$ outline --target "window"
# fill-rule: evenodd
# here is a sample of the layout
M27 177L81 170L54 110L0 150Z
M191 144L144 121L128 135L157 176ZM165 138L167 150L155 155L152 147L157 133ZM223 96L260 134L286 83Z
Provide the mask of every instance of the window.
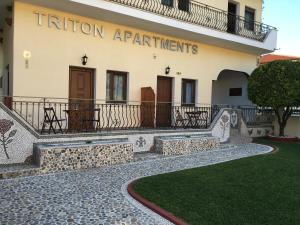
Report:
M229 91L229 96L242 96L242 88L230 88Z
M173 7L173 0L161 0L161 4L162 4L166 6Z
M178 9L184 11L189 12L189 0L178 0Z
M237 4L230 2L228 2L228 12L227 21L228 19L227 26L227 32L230 33L234 33L236 32L237 20Z
M255 17L255 10L250 8L246 7L245 12L245 25L244 25L247 30L255 31L254 30L254 25L255 21L254 23Z
M185 105L194 105L195 103L195 80L183 79L182 80L182 104Z
M119 103L126 102L127 98L127 73L123 72L113 71L107 71L106 93L106 96L107 102L115 102Z

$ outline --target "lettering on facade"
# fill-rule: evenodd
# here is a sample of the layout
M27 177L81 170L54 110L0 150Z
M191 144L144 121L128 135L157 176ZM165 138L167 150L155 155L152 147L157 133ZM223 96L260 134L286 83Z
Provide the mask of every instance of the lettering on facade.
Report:
M198 45L180 41L175 40L153 35L153 36L138 33L127 30L116 29L114 33L112 38L113 40L126 43L126 42L131 43L134 45L137 45L162 49L163 50L167 50L175 52L198 54ZM46 25L50 28L53 28L59 30L77 32L81 32L82 34L89 35L103 39L105 36L104 27L100 25L96 24L92 24L87 22L83 22L75 19L64 17L59 17L55 15L42 13L43 12L34 12L37 17L37 22L40 27Z

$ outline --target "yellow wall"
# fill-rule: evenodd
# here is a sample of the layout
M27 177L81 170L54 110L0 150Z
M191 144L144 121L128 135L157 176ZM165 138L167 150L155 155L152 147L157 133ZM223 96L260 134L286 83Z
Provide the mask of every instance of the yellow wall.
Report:
M256 66L256 58L258 56L183 40L178 40L198 45L198 54L175 52L152 47L135 45L130 42L121 42L112 39L116 29L127 30L151 36L155 35L176 40L176 37L168 37L114 24L69 14L62 12L22 3L15 1L14 38L14 80L13 95L20 96L68 97L69 75L69 66L81 66L81 58L85 53L89 58L87 67L96 69L96 99L105 99L106 77L106 70L116 70L129 72L129 100L133 101L140 100L140 87L150 86L156 91L156 75L164 75L165 67L170 66L171 72L169 76L174 77L175 85L175 102L181 102L181 78L198 79L198 93L197 100L201 103L210 103L212 82L224 68L251 73ZM38 26L35 11L39 11L56 15L60 17L68 17L104 27L105 35L103 39L78 32L59 30L55 27L49 28L45 20L43 26ZM29 68L25 68L24 50L30 51L32 56L29 60Z
M285 129L285 135L290 136L295 136L299 138L300 138L300 116L293 116L288 120L287 125ZM277 121L275 121L274 124L275 134L278 135L279 133L279 127Z

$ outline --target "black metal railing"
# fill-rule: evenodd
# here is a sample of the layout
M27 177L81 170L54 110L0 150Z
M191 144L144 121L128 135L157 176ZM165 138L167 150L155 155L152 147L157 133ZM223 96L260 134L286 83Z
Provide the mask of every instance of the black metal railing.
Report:
M266 107L248 106L240 106L237 108L241 109L242 115L243 118L246 124L251 126L260 125L272 124L272 123L274 120L274 111L270 108Z
M273 110L265 107L249 106L211 105L198 104L190 105L182 105L178 103L160 102L132 102L116 103L110 102L108 103L104 100L87 100L56 98L6 97L1 101L10 108L38 132L43 134L52 133L70 133L93 132L109 132L115 130L125 130L134 129L138 130L153 129L207 129L216 117L222 108L231 108L241 110L243 119L248 126L272 124L275 119L275 115ZM293 115L300 115L300 108L295 108Z
M180 128L203 129L207 129L222 107L196 104L192 106L181 106L180 104L160 102L159 103L149 102L144 102L108 103L102 100L57 99L41 98L13 97L11 103L12 110L16 113L38 132L43 134L52 133L72 133L91 132L95 131L100 132L116 130L135 129L159 129L170 128L175 129Z
M173 0L169 1L170 0L108 0L116 3L128 6L157 14L168 17L209 28L238 35L244 37L252 39L263 42L271 30L276 30L276 28L256 21L251 21L247 20L243 17L231 14L226 11L200 3L195 1ZM183 5L183 1L185 2Z

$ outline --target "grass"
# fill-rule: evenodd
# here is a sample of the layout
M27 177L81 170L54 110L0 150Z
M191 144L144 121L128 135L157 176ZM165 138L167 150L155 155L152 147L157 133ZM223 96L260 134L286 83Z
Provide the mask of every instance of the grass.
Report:
M220 164L149 177L138 180L134 186L134 190L145 198L151 201L192 225L296 225L300 224L300 142L294 143L275 143L259 138L256 142L270 144L278 147L278 151L269 154L242 159Z

